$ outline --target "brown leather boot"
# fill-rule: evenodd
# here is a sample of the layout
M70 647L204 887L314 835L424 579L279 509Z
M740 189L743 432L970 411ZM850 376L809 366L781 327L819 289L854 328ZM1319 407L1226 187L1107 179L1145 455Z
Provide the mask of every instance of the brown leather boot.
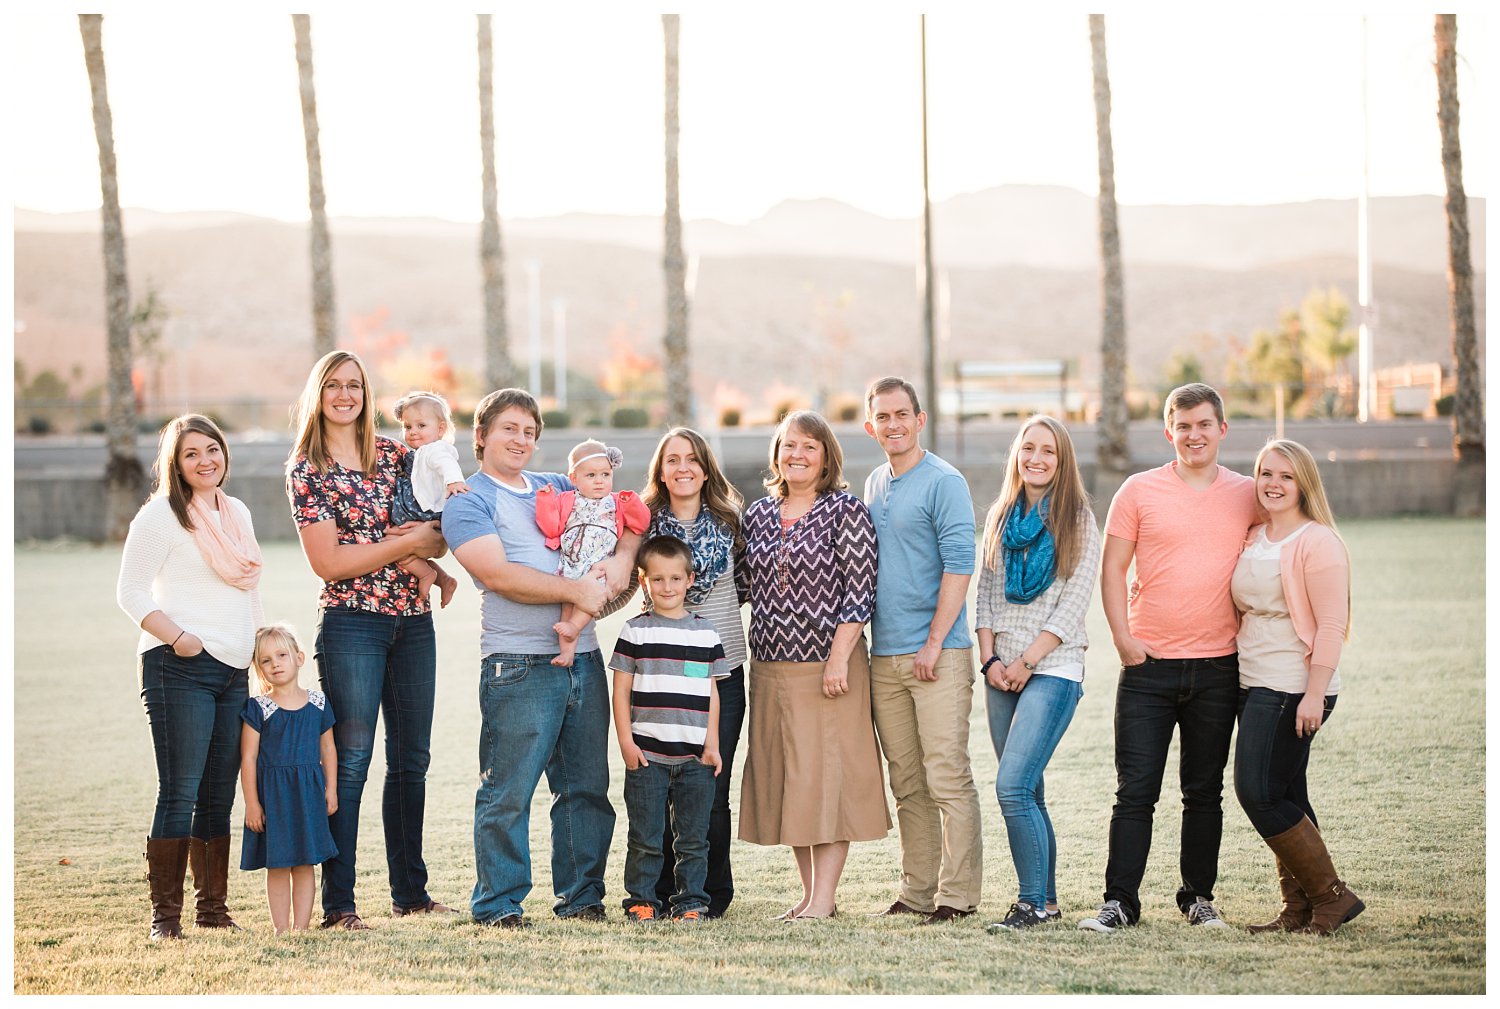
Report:
M152 921L149 937L152 941L181 938L180 916L182 907L184 878L188 860L189 838L152 839L148 837L146 841L147 878L152 906Z
M230 835L224 835L207 841L191 838L189 848L189 862L194 883L196 908L196 927L229 929L240 932L244 930L230 916L227 910L227 882L229 859Z
M1267 923L1247 926L1247 932L1254 933L1277 931L1295 932L1305 928L1311 920L1311 904L1296 879L1278 856L1276 863L1283 904L1278 916Z
M1330 935L1365 909L1363 902L1339 879L1321 835L1315 825L1305 816L1296 826L1276 836L1266 839L1268 844L1293 875L1310 902L1311 907L1309 923L1301 931L1324 935Z

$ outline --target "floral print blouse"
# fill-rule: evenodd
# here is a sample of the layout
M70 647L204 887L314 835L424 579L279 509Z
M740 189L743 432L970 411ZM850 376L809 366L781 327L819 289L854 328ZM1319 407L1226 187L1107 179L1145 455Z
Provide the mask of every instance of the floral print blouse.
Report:
M326 473L319 474L303 455L296 459L287 477L287 491L297 529L331 519L336 522L339 545L380 543L391 523L390 514L398 478L404 473L404 457L411 449L389 438L376 437L376 466L371 473L347 469L332 460ZM319 598L319 608L349 608L390 615L415 615L430 612L430 603L418 593L418 579L391 563L365 575L325 583Z

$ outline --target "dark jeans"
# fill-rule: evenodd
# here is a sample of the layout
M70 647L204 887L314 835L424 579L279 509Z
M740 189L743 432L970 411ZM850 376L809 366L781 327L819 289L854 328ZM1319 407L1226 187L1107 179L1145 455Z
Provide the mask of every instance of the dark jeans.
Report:
M728 677L716 682L719 699L719 746L723 769L715 780L715 791L708 829L708 859L706 889L708 900L708 917L717 918L725 913L733 899L734 885L730 855L732 832L730 808L731 771L746 712L746 700L744 666L735 666ZM662 870L654 891L660 906L667 907L676 889L674 855L668 846L663 853ZM671 836L670 817L663 816L665 836Z
M190 658L180 658L165 644L139 655L141 694L149 721L158 776L157 800L150 835L153 839L191 837L208 840L228 835L239 769L240 715L248 697L248 670L231 668L204 651Z
M624 907L643 902L661 908L669 903L673 915L693 910L706 911L708 900L705 888L708 866L708 830L715 793L713 769L695 759L676 764L649 763L637 769L625 771L624 796L629 822L624 884L627 894ZM675 852L675 888L668 901L659 901L657 889L662 861L667 850ZM671 825L663 831L664 817Z
M1300 693L1286 693L1258 686L1239 690L1239 728L1235 749L1234 782L1238 800L1262 839L1272 837L1295 827L1305 816L1317 825L1317 819L1308 797L1306 775L1313 735L1298 738L1296 731L1296 711L1304 695ZM1326 696L1323 705L1323 725L1327 723L1338 697Z
M1222 829L1222 786L1239 694L1237 654L1201 659L1153 659L1121 670L1115 709L1115 754L1117 789L1110 825L1105 900L1118 900L1133 922L1140 917L1139 890L1150 850L1153 818L1174 728L1179 731L1180 759L1179 774L1183 806L1180 849L1181 886L1175 895L1179 908L1186 909L1199 897L1212 901Z
M422 855L425 790L435 698L435 642L431 614L396 616L346 608L327 608L320 615L315 648L320 685L330 702L337 720L333 730L338 762L337 782L338 810L328 821L339 854L323 864L322 905L325 915L355 911L356 854L361 800L373 751L377 717L384 717L386 770L382 811L392 902L401 907L419 907L430 899L426 889L428 874Z

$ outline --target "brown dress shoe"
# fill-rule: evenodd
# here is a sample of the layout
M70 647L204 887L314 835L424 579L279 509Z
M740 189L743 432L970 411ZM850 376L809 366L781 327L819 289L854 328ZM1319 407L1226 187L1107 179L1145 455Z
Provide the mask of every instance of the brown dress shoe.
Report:
M912 915L927 916L933 913L919 910L908 905L898 899L885 910L867 915L873 917L883 917L907 914Z
M326 915L319 928L328 929L332 928L348 930L372 930L370 926L363 922L356 912L350 911L349 912L333 913Z
M961 910L945 905L938 905L935 910L918 924L925 925L942 924L973 915L974 910Z
M392 904L392 917L400 917L419 914L454 914L459 913L454 909L429 898L424 904L409 908L405 908Z

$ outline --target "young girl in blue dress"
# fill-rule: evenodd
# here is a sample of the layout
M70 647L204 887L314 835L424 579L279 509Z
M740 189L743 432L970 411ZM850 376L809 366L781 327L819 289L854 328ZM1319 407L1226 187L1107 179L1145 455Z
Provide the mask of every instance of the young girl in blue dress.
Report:
M291 627L277 623L257 630L252 661L263 692L249 698L242 713L241 778L246 810L241 870L267 869L267 896L275 934L308 929L315 888L314 866L338 854L327 821L337 808L336 753L333 738L334 713L322 691L305 689L299 684L299 671L306 659Z

